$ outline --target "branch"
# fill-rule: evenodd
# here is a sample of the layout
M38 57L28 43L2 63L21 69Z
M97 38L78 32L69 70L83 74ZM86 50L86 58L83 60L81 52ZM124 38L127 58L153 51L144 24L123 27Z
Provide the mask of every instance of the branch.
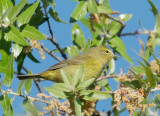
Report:
M47 53L54 58L59 61L63 61L61 59L53 54L52 55L52 51L49 51L45 48L44 48L43 44L41 44L41 48Z
M60 52L61 54L64 59L67 59L67 56L66 55L61 48L58 43L57 43L52 30L51 27L48 15L45 7L44 8L44 4L43 0L42 0L45 14L47 23L48 25L49 31L51 35L51 36L52 37L47 39L50 40L57 48Z
M111 116L112 112L116 109L116 104L113 104L109 111L108 111L106 116Z
M109 78L115 78L120 76L120 74L115 74L117 75L108 75L101 77L99 77L96 81L96 82Z
M13 90L9 89L7 91L4 91L0 89L0 92L3 94L6 92L9 94L11 94L15 96L18 96L29 99L32 101L39 101L44 103L51 104L49 101L44 100L37 98L29 96L22 95L12 91Z
M134 32L121 34L119 35L122 36L134 35L132 36L137 35L142 35L140 34L144 35L146 34L146 35L150 33L148 31L144 32L140 31L136 31Z

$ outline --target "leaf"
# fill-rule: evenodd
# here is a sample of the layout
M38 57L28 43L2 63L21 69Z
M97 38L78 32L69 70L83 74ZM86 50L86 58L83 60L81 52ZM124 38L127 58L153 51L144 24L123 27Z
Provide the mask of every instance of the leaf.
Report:
M99 100L106 99L112 96L108 93L104 91L88 90L82 90L80 93L81 96L83 96L83 99L91 101L94 100Z
M82 111L82 104L80 98L76 98L74 99L74 103L75 115L78 116L83 116Z
M75 46L70 46L72 47L67 47L67 52L71 58L72 57L75 56L79 54L79 51L77 47Z
M116 37L113 38L109 40L109 43L110 47L111 47L117 51L123 58L124 56L124 60L125 59L132 64L133 64L133 62L131 58L130 59L130 55L129 57L126 51L126 48L124 44L120 38L116 36Z
M85 79L85 74L84 65L82 65L81 64L80 69L77 70L73 78L72 77L72 82L71 82L74 87L78 87L76 86L80 84L79 83L84 81Z
M32 5L19 15L17 20L18 22L18 26L20 26L29 22L31 18L39 4L39 1L36 2Z
M29 45L28 44L28 43L25 39L21 34L17 28L12 25L11 25L7 28L6 28L4 32L5 32L5 35L8 41L12 41L17 42L15 43L25 46Z
M1 17L7 10L8 9L13 6L12 2L9 0L0 0L0 20L1 18Z
M95 80L95 78L90 78L90 79L81 83L77 86L76 90L79 90L84 89L88 87L92 84L93 84L93 83Z
M28 58L34 62L36 63L40 63L40 61L39 61L35 58L31 52L27 53Z
M84 34L80 28L75 22L72 27L72 40L74 44L75 45L79 47L81 49L85 47L85 39Z
M109 61L109 70L110 70L109 74L113 74L115 70L115 62L113 58Z
M153 13L155 17L156 23L155 27L155 31L158 33L160 33L160 16L158 12L158 10L151 0L148 0L148 1L150 4L152 8L151 10Z
M23 0L19 2L16 6L12 8L11 13L10 11L8 15L9 21L10 19L12 23L14 20L13 20L20 12L28 1L29 0Z
M17 90L18 95L19 94L22 94L22 90L24 86L26 80L20 80Z
M149 104L148 98L144 99L139 103L142 104Z
M24 84L25 88L25 93L28 94L30 93L32 86L32 79L29 79L25 80L25 86ZM31 70L30 72L29 70L28 74L32 74Z
M71 15L70 22L72 23L78 20L79 20L84 17L87 13L87 3L84 1L80 1L78 5L76 7Z
M41 113L33 106L35 105L31 104L31 102L27 99L23 101L23 107L25 107L26 111L28 111L33 115L39 115Z
M115 36L119 31L120 30L122 25L118 22L116 21L112 21L111 24L110 22L108 26L107 24L107 27L109 31L111 37Z
M99 0L99 4L100 4L109 9L110 9L110 7L109 0Z
M66 84L69 86L71 86L71 79L70 81L71 77L69 74L68 74L62 69L61 68L60 72L64 82Z
M59 18L58 14L54 9L50 8L49 11L49 13L54 20L58 22L59 22L68 23L64 21Z
M89 11L92 13L97 13L98 12L97 5L96 1L94 0L89 0L87 4L88 6Z
M5 116L13 116L13 111L11 102L7 93L5 92L6 93L2 96L0 96L0 103L2 107L4 115Z
M21 33L23 36L29 39L32 39L43 40L47 38L34 27L27 24L28 25L25 25Z
M156 87L156 83L154 77L153 78L154 74L153 75L152 71L149 66L146 66L145 68L146 78L147 82L149 82L151 87L154 87L152 88Z
M132 69L137 73L143 75L145 74L145 68L141 66L134 66Z
M71 95L73 94L68 94L71 93L71 89L68 87L69 86L63 83L57 83L55 84L51 87L45 87L44 89L48 92L53 96L60 99L68 99L73 96Z
M23 64L24 60L26 56L27 55L23 52L21 52L21 53L17 58L17 66L18 74L20 74Z
M142 80L133 70L129 68L129 69L134 75L136 79L137 77L137 79L141 85L144 84L144 80L143 82Z
M125 22L131 19L133 15L131 14L121 14L117 17L122 21Z
M22 51L23 47L17 44L13 43L12 46L12 52L14 53L14 57L17 58L19 56Z
M13 80L14 70L14 57L13 52L9 58L9 59L7 67L8 72L6 73L5 74L4 79L4 83L6 86L10 86Z
M109 14L111 14L113 11L109 8L106 7L102 5L100 5L96 8L98 8L98 13Z

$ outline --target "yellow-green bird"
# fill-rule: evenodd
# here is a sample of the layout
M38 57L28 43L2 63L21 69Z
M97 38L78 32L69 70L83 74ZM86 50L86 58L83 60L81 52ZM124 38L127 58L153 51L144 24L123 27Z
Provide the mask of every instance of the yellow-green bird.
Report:
M18 75L17 77L21 80L26 79L41 78L52 81L57 82L63 82L63 80L61 76L60 70L62 69L73 77L77 69L79 69L82 64L84 64L84 66L86 74L86 78L87 80L91 78L98 78L100 75L104 67L107 63L110 60L114 57L116 57L110 49L105 46L99 46L97 47L93 47L89 49L84 53L78 55L66 60L61 62L54 65L44 72L38 74L22 75Z

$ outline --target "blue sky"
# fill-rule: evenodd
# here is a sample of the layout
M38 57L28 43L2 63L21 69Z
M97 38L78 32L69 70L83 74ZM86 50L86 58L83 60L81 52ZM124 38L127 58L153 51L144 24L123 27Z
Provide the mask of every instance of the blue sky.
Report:
M140 29L139 22L140 20L143 26L143 27L149 30L151 30L154 28L155 22L152 12L148 9L151 8L147 0L110 0L110 5L112 10L119 11L120 14L128 13L129 14L133 14L133 16L131 20L126 23L126 26L122 33L129 32L135 32L135 31ZM50 18L52 28L55 38L62 48L68 46L72 44L71 36L72 24L70 23L66 24L62 23L58 23L53 20ZM58 62L47 54L45 54L47 59L43 60L41 59L39 54L37 50L36 49L33 53L37 59L41 61L39 64L33 63L28 59L26 59L24 65L28 70L32 70L32 73L38 73L43 71L50 67L52 65ZM65 21L69 22L70 16L77 4L77 2L69 0L55 0L56 4L55 10L57 11L61 19ZM139 52L140 48L140 46L138 42L138 39L134 36L127 36L121 38L126 46L127 50L127 53L131 56L133 60L139 57L131 50L133 49ZM126 73L127 71L127 67L131 66L130 65L130 64L122 58L118 58L116 62L116 73L119 73L121 67ZM23 98L17 97L16 97L13 103L15 113L23 113L24 109L21 105L22 103ZM111 105L111 101L109 100L104 100L99 102L96 108L98 110L103 111L108 111ZM80 26L82 30L85 34L86 39L87 38L91 37L89 31L82 23L78 22L77 22ZM50 34L48 30L47 24L45 22L39 29L41 32L47 35L51 35ZM42 41L41 41L47 49L51 50L56 48L50 42ZM52 85L54 83L46 81L39 84L43 87L48 87ZM30 94L31 96L35 96L38 92L37 89L33 83L33 88ZM18 79L14 79L13 84L13 91L16 91L19 81L16 80ZM108 80L110 84L114 85L112 90L116 90L117 86L115 82L111 79L109 80ZM154 2L160 12L160 2L157 0L152 1ZM138 36L143 40L144 44L147 40L147 36L142 35L144 36ZM125 112L121 114L121 116L129 114L126 110ZM3 113L1 107L0 108L0 116ZM134 64L138 65L138 63L134 61ZM56 53L57 56L61 57L60 55Z

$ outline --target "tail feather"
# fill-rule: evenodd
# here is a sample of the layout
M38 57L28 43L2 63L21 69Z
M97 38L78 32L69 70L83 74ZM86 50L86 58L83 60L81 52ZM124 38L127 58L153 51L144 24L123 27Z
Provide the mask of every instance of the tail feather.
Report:
M41 78L41 75L37 74L31 74L29 75L19 75L16 77L20 80L30 79L37 78Z

